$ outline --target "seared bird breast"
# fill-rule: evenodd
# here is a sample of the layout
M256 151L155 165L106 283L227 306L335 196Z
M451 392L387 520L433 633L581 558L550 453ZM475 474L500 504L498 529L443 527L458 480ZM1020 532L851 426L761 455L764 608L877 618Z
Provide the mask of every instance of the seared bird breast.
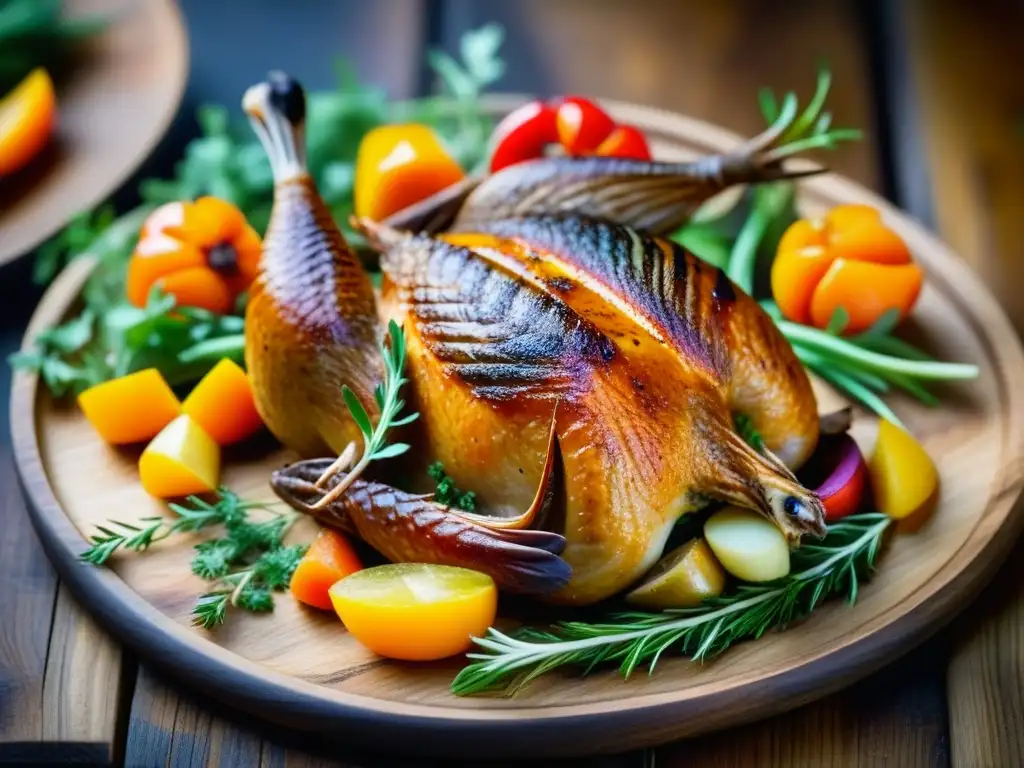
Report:
M456 209L443 233L412 232L369 220L357 223L380 254L384 282L375 308L361 269L323 208L307 174L284 161L302 153L274 136L299 140L302 126L275 104L293 101L294 84L282 79L249 92L245 103L271 155L277 178L274 213L263 251L263 276L247 314L247 357L259 408L280 440L305 455L323 455L325 445L337 453L355 433L339 390L347 383L373 413L372 387L381 375L376 349L386 320L395 319L406 331L410 406L421 414L407 438L421 464L438 459L458 485L474 490L488 515L470 515L376 481L357 481L334 502L314 511L311 505L327 491L313 482L329 461L303 462L274 474L273 485L281 497L325 523L354 532L391 559L458 564L489 572L504 589L540 594L552 602L586 604L611 596L640 578L656 562L677 519L716 498L763 512L795 545L803 533L823 534L823 506L791 473L814 449L820 425L808 377L769 317L722 273L674 244L641 231L640 225L669 221L668 205L692 207L696 188L713 195L722 183L709 181L708 167L757 169L756 153L671 167L654 164L589 164L582 170L585 186L620 191L586 197L578 174L549 172L503 182L501 173L443 204ZM748 417L767 448L755 451L733 429L737 413ZM537 177L549 194L536 196Z

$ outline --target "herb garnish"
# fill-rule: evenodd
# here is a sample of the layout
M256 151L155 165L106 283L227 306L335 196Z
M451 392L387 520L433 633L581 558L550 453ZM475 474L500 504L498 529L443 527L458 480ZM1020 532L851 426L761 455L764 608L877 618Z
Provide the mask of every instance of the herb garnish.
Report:
M113 520L98 528L99 533L90 537L91 547L79 556L83 561L96 565L104 565L114 553L121 549L143 553L154 543L178 533L194 532L216 525L224 526L224 535L198 543L191 565L192 572L204 579L216 583L216 588L199 597L193 616L195 625L211 628L224 621L229 606L260 612L273 610L273 591L286 588L306 546L285 546L282 539L298 516L294 511L275 512L269 503L246 501L228 489L221 488L214 504L192 495L184 504L171 503L167 506L177 516L170 520L163 517L147 517L139 521L143 526ZM253 520L249 513L254 510L261 510L271 515L267 520Z
M380 413L377 424L373 425L366 409L352 390L345 384L342 388L342 396L354 420L362 433L364 443L361 457L341 481L312 506L317 509L332 503L359 477L371 461L401 456L411 447L405 443L385 443L389 429L406 425L416 420L419 414L414 413L398 417L406 402L400 398L401 388L407 381L403 375L405 360L405 343L403 329L392 319L388 327L388 340L382 344L381 350L385 365L383 381L375 388L374 397ZM316 484L321 486L328 478L348 467L354 454L351 445L324 473Z
M427 472L436 485L434 500L440 504L471 512L475 511L476 505L476 494L472 491L461 491L456 485L454 480L445 473L443 464L438 461L428 465Z
M853 515L830 525L827 536L818 544L805 544L791 554L795 572L781 580L763 584L739 584L731 594L708 600L700 607L651 613L635 612L619 614L606 623L562 622L547 630L523 628L508 635L492 628L485 637L473 639L484 651L467 655L474 661L460 672L450 687L455 695L467 695L494 689L516 690L541 675L563 666L579 666L584 674L603 664L616 663L625 678L643 664L652 672L661 655L672 647L698 661L709 659L744 639L758 638L772 628L781 628L809 614L825 597L844 592L849 603L856 601L860 580L870 573L891 519L880 513Z

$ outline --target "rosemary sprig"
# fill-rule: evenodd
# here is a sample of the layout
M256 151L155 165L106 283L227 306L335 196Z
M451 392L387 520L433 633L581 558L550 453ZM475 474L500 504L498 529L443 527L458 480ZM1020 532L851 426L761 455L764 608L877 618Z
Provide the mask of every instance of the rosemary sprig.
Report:
M562 622L547 630L525 628L508 635L492 628L484 637L473 639L484 651L467 655L475 661L461 671L450 686L455 695L467 695L494 689L516 690L541 675L563 666L579 666L585 674L601 665L618 662L620 673L627 678L642 664L652 672L662 654L673 648L697 661L707 660L743 639L758 638L772 628L782 628L813 611L827 596L844 592L849 603L856 601L860 580L870 573L890 519L880 513L851 516L831 525L827 536L819 544L806 544L792 554L794 571L782 580L764 584L741 584L732 594L709 600L701 607L665 611L661 613L623 613L606 623Z
M372 461L400 456L406 452L410 446L401 442L387 444L386 439L391 428L404 426L416 420L418 413L399 416L406 403L400 397L402 386L408 381L403 375L405 360L405 343L403 329L392 319L388 328L388 339L380 346L385 365L383 381L375 388L374 397L380 413L377 423L373 424L367 411L353 391L345 384L342 388L342 396L355 422L362 433L364 443L361 457L341 481L313 506L318 508L328 505L343 494ZM334 474L343 469L351 462L352 451L346 449L317 482L321 484Z
M143 552L156 542L178 533L194 532L215 524L238 524L245 520L249 509L265 508L263 503L244 501L227 488L220 488L216 502L212 504L194 496L187 497L186 505L172 503L167 506L177 517L169 520L163 517L145 517L139 521L143 526L112 520L96 529L100 532L90 537L91 547L79 556L81 560L96 565L103 565L116 552L121 549L138 552Z

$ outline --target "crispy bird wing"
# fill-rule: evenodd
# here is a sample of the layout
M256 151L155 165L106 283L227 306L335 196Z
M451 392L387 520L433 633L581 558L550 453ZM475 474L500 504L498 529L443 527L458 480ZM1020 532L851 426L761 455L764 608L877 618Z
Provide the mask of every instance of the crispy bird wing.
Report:
M641 236L629 228L575 214L494 221L480 230L505 242L490 247L518 254L521 261L553 287L562 286L560 293L570 305L579 307L588 317L586 296L594 293L660 342L674 347L683 365L699 368L724 388L731 411L748 416L768 447L788 466L796 469L808 458L817 443L819 427L818 409L809 379L791 347L762 308L727 278L723 271L705 263L671 241ZM452 235L447 239L472 244L475 235ZM595 313L598 324L605 315Z

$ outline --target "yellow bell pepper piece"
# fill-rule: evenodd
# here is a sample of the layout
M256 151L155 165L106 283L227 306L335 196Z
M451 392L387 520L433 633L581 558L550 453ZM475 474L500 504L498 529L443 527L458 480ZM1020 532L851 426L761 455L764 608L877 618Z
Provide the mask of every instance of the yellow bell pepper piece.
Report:
M381 126L372 130L363 138L358 151L354 184L354 209L356 216L379 220L425 199L462 179L465 174L458 164L447 152L432 129L419 124Z
M869 461L869 472L877 508L896 520L906 518L925 507L933 498L940 483L935 465L922 446L908 432L884 419L880 424L879 432L874 451Z
M144 489L153 496L165 499L215 491L218 486L220 470L220 447L190 416L181 415L168 424L152 441L143 452L139 460L140 479Z

